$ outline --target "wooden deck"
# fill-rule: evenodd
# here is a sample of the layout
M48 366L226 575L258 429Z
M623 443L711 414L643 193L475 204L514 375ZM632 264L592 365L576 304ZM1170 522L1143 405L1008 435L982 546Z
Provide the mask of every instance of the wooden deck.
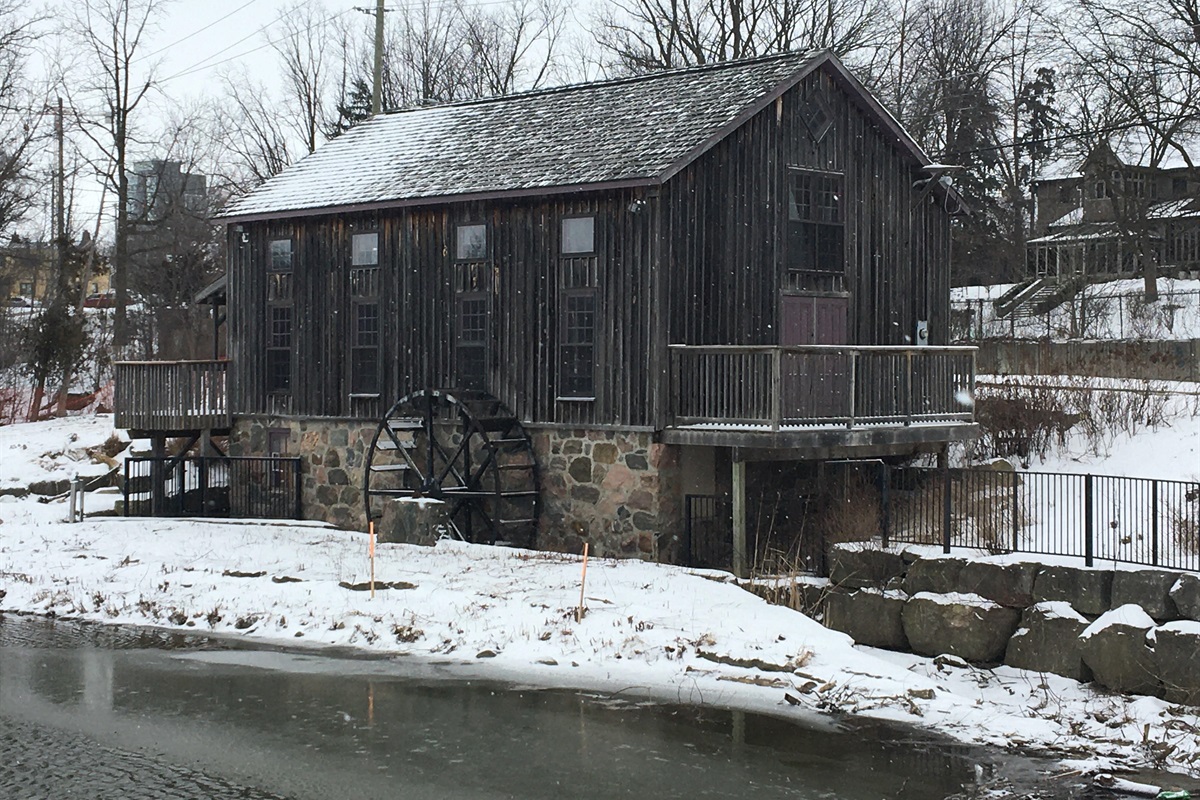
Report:
M228 360L208 361L146 362L120 362L115 365L114 411L116 427L126 429L137 435L154 436L172 436L205 431L227 431L231 423L226 382Z
M974 436L975 347L801 346L703 346L671 345L670 349L671 383L670 419L664 441L688 444L726 445L765 448L905 445L966 439Z

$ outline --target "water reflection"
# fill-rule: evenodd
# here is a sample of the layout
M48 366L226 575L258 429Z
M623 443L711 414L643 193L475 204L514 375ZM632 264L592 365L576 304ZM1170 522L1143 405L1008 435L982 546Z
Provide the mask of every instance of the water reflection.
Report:
M856 798L943 798L974 780L977 750L915 738L878 725L857 724L842 733L802 728L785 720L750 714L684 707L645 707L577 693L509 690L491 685L408 676L405 662L375 663L279 653L276 660L291 661L296 670L255 668L253 651L216 660L177 657L178 650L220 649L230 645L197 637L131 639L117 634L78 630L79 626L0 618L0 713L51 714L57 708L84 726L89 719L118 745L150 740L161 752L298 797L404 788L421 796L603 797L652 793L655 797ZM304 670L306 660L320 660L320 669Z

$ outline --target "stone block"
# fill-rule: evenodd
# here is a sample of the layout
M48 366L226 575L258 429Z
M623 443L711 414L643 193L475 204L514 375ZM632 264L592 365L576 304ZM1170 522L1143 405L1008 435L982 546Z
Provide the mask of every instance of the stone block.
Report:
M1115 691L1134 694L1161 695L1161 686L1157 680L1153 649L1147 643L1148 634L1156 624L1139 606L1128 604L1108 612L1100 617L1084 630L1079 639L1081 656L1092 673L1096 682Z
M1032 594L1035 603L1054 602L1068 602L1078 612L1095 616L1103 614L1112 607L1112 591L1113 575L1112 571L1054 565L1041 567L1035 577Z
M824 623L826 627L846 633L859 644L895 650L907 650L909 645L904 630L902 615L908 597L902 592L883 592L872 589L864 589L849 593L832 593L827 597Z
M958 578L965 563L964 559L947 557L943 558L922 558L909 565L904 578L904 590L911 595L923 592L942 593L951 593L957 591Z
M1083 662L1078 639L1090 622L1066 602L1052 601L1039 603L1025 610L1018 629L1008 642L1003 663L1009 666L1039 672L1046 672L1081 681L1092 680L1092 672Z
M615 444L607 442L603 442L595 444L592 450L592 457L597 463L606 464L612 464L616 463L618 453L618 449Z
M895 577L903 575L905 566L902 557L899 553L857 543L844 543L835 545L831 549L829 559L829 577L834 584L853 588L874 587L882 586Z
M978 595L1006 607L1015 608L1024 608L1033 604L1033 583L1039 566L1032 563L1001 564L984 561L968 561L959 574L958 592Z
M1189 621L1167 623L1154 631L1154 660L1156 667L1156 674L1163 687L1164 697L1169 702L1200 706L1200 622Z
M1183 573L1178 576L1169 593L1171 599L1180 615L1189 620L1200 621L1200 576L1190 573Z
M1160 622L1177 619L1179 614L1169 594L1181 574L1176 571L1156 569L1135 569L1133 570L1118 570L1114 572L1111 607L1116 608L1129 604L1139 605L1150 617Z
M1004 656L1008 641L1016 630L1020 615L1017 610L1005 607L982 597L968 594L948 595L924 593L911 597L904 607L902 617L904 631L913 652L928 656L950 654L973 662L999 662Z
M583 483L592 481L592 463L589 457L582 456L571 460L568 472L575 481Z
M383 502L382 515L376 529L380 543L405 543L432 546L446 532L450 531L449 508L444 502L427 498L401 498Z

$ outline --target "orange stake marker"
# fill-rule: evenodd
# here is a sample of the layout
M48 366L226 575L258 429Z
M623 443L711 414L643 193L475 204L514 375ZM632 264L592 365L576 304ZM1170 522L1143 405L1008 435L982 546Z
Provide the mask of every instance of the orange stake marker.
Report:
M375 596L375 526L373 520L369 524L369 550L370 572L370 596L373 600Z
M577 623L582 621L584 610L584 600L588 554L588 543L584 542L583 555L580 596L579 605L577 609L576 616Z

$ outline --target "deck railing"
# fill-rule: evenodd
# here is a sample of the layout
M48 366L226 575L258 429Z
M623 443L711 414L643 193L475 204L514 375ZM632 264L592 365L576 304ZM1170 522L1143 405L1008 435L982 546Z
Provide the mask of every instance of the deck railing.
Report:
M708 346L670 345L672 425L766 426L772 429L800 426L843 426L849 428L934 422L972 421L975 372L974 347L805 346Z
M230 418L226 387L227 361L179 361L175 362L120 362L115 365L114 409L116 428L143 431L192 431L229 428Z

